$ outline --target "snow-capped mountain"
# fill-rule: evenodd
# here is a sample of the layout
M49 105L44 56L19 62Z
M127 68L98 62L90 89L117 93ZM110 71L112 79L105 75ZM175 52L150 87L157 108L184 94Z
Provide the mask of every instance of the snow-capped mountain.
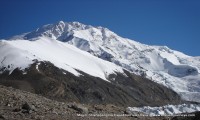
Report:
M106 78L110 73L119 72L123 73L122 68L139 75L145 76L153 81L163 85L174 90L186 100L200 102L200 76L199 72L200 66L200 57L192 57L171 49L165 46L153 46L147 45L125 38L123 38L106 28L100 27L94 27L89 25L85 25L78 22L70 22L68 23L61 21L57 23L45 25L37 30L27 33L9 38L9 40L4 40L0 43L1 45L0 49L1 55L0 59L1 63L1 67L11 65L8 69L12 71L16 67L26 68L28 64L34 59L50 61L56 65L76 75L80 75L76 70L84 71L89 74L107 80ZM23 61L20 59L26 59L23 63L19 62L12 63L13 61ZM14 60L13 60L12 56L20 56ZM97 56L103 60L96 59ZM86 51L91 54L88 54L82 51ZM78 50L74 48L76 47L80 49ZM104 60L109 61L110 62L105 62ZM7 51L8 47L10 51Z

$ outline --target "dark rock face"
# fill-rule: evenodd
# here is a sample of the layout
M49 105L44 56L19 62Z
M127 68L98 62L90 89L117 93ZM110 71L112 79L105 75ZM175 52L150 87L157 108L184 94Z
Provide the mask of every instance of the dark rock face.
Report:
M75 102L87 104L114 104L120 106L142 106L147 105L154 106L168 104L176 104L182 102L179 96L173 91L165 87L140 76L137 76L125 70L125 75L118 73L110 75L109 78L111 81L110 83L96 77L94 77L80 71L82 75L78 77L68 72L63 70L56 67L52 64L48 62L40 62L39 71L36 68L37 61L29 67L31 68L26 69L26 74L23 74L23 72L17 69L14 70L10 76L7 71L0 75L0 84L7 86L9 86L34 93L39 94L54 100L71 102Z

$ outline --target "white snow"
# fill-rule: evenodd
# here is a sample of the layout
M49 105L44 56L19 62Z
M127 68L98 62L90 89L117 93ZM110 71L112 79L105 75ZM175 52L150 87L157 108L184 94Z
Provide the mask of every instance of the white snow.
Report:
M0 68L6 67L6 70L8 70L10 74L11 74L14 69L17 68L24 69L28 67L29 67L30 64L33 63L32 59L36 59L36 57L35 57L27 51L25 50L19 49L15 47L12 45L8 44L8 42L6 41L0 41Z
M63 74L66 74L64 71Z
M147 106L141 107L129 107L128 106L127 111L130 113L134 114L136 112L140 112L144 114L152 116L156 116L161 115L161 116L170 115L175 115L183 113L190 113L198 111L200 111L200 104L181 104L179 105L169 105L157 107L151 107Z
M76 69L84 72L90 75L102 78L102 79L107 80L106 76L113 73L118 72L124 73L123 72L122 68L112 63L105 61L93 56L90 54L86 52L80 50L73 46L50 38L45 37L41 37L36 40L32 41L24 40L2 41L0 43L0 52L1 56L0 57L0 61L2 61L1 67L6 67L11 64L13 65L12 68L9 68L11 71L17 67L23 69L27 67L31 64L33 63L32 59L37 59L40 61L49 61L58 67L66 70L72 73L77 76L81 75L80 74ZM39 71L38 67L36 65L36 69Z
M40 63L37 63L36 65L36 69L39 73L40 72L39 69L39 67Z

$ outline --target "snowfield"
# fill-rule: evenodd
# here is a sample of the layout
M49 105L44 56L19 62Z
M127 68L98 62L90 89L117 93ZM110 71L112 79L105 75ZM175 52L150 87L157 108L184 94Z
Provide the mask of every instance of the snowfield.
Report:
M123 72L122 68L130 71L136 74L141 75L155 82L163 85L175 91L184 99L190 101L200 102L200 57L194 57L186 55L185 54L171 49L166 46L153 46L147 45L125 38L123 38L106 28L100 27L94 27L90 25L85 25L78 22L70 22L68 23L61 21L57 23L45 25L31 32L15 36L9 39L9 41L2 41L0 49L0 61L2 62L1 67L10 65L11 67L6 69L12 70L16 67L25 68L31 63L33 59L46 60L51 62L58 67L65 69L76 75L81 74L75 70L75 68L91 75L99 77L105 80L107 75L116 72L114 71ZM110 62L105 62L104 60L109 61ZM9 51L5 50L9 48ZM97 59L99 58L103 59L103 60ZM18 62L12 62L14 61L20 61Z
M161 116L159 115L163 116L170 115L175 115L183 113L190 113L198 111L200 111L200 104L182 104L178 105L169 105L157 107L151 107L147 106L141 107L128 107L127 110L129 113L134 114L137 112L140 112L147 115L154 116L159 116L157 115Z
M36 59L40 61L49 61L58 67L68 71L72 73L77 76L81 75L80 74L77 70L83 71L84 72L90 75L102 78L102 79L107 80L107 76L110 74L114 74L115 72L119 72L123 73L123 69L120 67L114 64L104 60L98 59L100 58L95 57L88 53L80 50L77 48L71 45L52 39L44 37L43 37L30 41L26 40L0 41L0 62L1 60L0 68L5 67L12 73L12 71L16 68L20 68L22 71L35 61L32 60ZM38 71L40 70L37 67Z

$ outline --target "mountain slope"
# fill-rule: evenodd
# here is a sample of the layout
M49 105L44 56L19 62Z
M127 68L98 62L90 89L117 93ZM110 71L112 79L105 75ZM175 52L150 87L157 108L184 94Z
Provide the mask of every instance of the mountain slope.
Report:
M17 38L30 40L36 37L43 36L47 37L64 42L75 46L80 49L88 52L93 55L116 64L136 74L144 76L156 82L172 89L181 95L185 100L194 101L200 102L200 77L199 73L200 65L200 61L199 57L193 57L189 56L177 51L172 50L165 46L153 46L142 44L138 42L129 39L123 38L106 28L100 27L94 27L89 25L85 25L78 22L67 23L60 21L59 23L46 25L34 31L18 36L13 37L10 39L17 39Z

